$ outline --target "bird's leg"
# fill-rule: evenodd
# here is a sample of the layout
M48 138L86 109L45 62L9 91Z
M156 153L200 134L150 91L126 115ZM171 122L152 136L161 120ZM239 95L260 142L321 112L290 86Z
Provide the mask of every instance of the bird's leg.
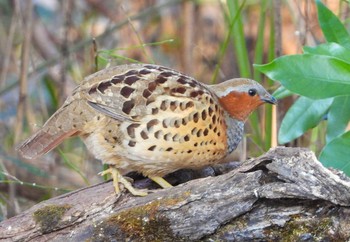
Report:
M113 180L113 184L116 194L119 194L120 192L119 183L123 184L126 189L132 194L135 196L145 196L148 194L146 190L139 189L135 189L128 180L121 175L118 170L114 166L110 166L109 168L99 173L102 177L103 176L107 174L111 174Z
M148 177L163 188L169 188L173 186L169 183L163 178L158 176L150 176Z

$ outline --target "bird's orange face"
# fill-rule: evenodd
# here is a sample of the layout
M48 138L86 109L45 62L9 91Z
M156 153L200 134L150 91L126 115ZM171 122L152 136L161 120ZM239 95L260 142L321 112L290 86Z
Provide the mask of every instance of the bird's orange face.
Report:
M256 108L265 103L265 101L261 99L259 95L249 95L248 93L244 92L230 92L229 94L219 99L220 103L225 110L234 118L241 121L245 121L248 117Z

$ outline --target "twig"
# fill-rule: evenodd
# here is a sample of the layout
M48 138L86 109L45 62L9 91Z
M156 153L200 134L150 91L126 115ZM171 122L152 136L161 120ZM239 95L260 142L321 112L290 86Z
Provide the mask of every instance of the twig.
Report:
M13 13L10 26L7 40L6 45L4 57L4 61L3 63L2 70L0 78L0 87L3 88L4 86L7 75L9 65L10 61L11 52L12 50L13 40L16 28L17 28L18 22L17 23L19 9L18 8L18 4L17 0L15 0L13 3Z

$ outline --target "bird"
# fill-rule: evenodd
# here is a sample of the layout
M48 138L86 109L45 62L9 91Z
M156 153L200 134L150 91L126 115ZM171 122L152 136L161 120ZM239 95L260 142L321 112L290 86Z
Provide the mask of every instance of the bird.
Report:
M125 64L104 69L88 76L77 86L59 109L46 121L42 127L17 147L20 156L26 159L35 159L47 153L57 146L67 138L75 136L79 136L93 155L109 168L99 174L103 175L110 174L112 178L115 193L119 194L122 187L126 188L130 193L136 196L145 196L150 192L145 189L136 189L125 175L129 172L136 171L151 179L163 188L168 188L172 186L162 177L180 169L197 169L222 162L224 158L234 151L244 135L244 124L250 114L261 105L265 103L276 104L276 99L270 94L256 81L245 78L237 78L228 80L218 84L208 85L182 73L167 67L153 64Z

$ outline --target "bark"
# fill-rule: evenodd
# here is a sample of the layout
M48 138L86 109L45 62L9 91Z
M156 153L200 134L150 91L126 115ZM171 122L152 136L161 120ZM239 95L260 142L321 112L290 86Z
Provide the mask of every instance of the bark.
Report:
M340 172L325 169L312 152L306 149L278 147L255 159L248 160L237 168L219 176L196 179L169 189L158 190L145 197L134 197L125 192L118 196L114 194L111 182L103 183L59 196L40 203L21 214L0 223L0 239L11 241L122 241L128 240L137 241L222 241L264 241L268 240L301 241L347 241L350 237L350 179Z

